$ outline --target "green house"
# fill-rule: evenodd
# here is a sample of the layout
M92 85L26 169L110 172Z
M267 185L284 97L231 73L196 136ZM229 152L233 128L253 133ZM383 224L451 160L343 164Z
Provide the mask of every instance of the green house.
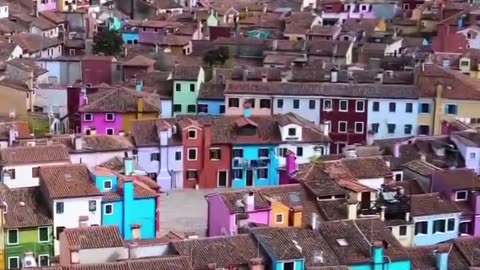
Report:
M48 266L53 255L53 238L52 231L53 223L45 206L42 202L40 192L38 187L31 187L27 188L11 189L2 190L1 197L2 202L5 207L0 210L4 212L5 220L3 229L4 237L4 251L5 265L6 269L16 269L25 266L30 266L34 265L41 266Z
M200 85L204 82L205 78L205 74L203 68L196 66L175 66L172 76L173 80L173 111L174 115L187 114L197 114L197 101Z

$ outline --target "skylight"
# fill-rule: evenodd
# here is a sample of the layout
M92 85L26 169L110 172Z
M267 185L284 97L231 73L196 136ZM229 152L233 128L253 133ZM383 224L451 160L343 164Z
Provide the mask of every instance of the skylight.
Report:
M301 202L301 197L299 192L289 192L288 195L289 198L292 203L297 203Z
M348 246L348 243L346 239L340 238L341 239L336 239L336 240L339 245L345 247L343 246Z

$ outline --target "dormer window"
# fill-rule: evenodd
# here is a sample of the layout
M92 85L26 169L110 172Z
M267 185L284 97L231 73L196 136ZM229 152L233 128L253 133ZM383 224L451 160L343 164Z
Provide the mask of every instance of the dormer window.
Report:
M188 139L196 139L197 137L197 131L193 129L189 129L191 130L188 130Z
M110 180L105 180L103 184L104 190L111 190L112 188L112 181Z
M289 128L288 131L288 136L291 137L295 137L296 135L296 128Z
M457 191L455 194L455 200L458 201L466 201L468 198L468 192L466 191Z

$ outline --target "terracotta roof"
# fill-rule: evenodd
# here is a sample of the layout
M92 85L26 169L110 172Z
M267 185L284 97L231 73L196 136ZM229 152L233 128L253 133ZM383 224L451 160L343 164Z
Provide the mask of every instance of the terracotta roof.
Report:
M348 219L347 203L347 199L338 199L336 200L322 200L317 202L319 210L319 211L324 220L330 221Z
M20 33L20 34L12 36L12 42L27 50L30 53L34 53L48 48L62 44L62 41L58 39L49 38L34 34L26 33Z
M52 22L56 24L61 24L65 22L65 16L63 13L49 10L46 10L39 12L39 15Z
M31 91L26 83L22 80L15 79L8 77L6 77L0 80L0 85L10 88L14 90L18 90L24 92L29 92Z
M287 34L304 34L309 30L311 26L314 21L315 17L311 12L292 12L285 22L286 24L284 33Z
M140 67L138 66L145 67L151 66L157 61L143 55L138 55L128 60L125 64L124 62L123 66L132 67Z
M213 237L202 239L196 239L172 242L171 246L179 255L191 257L193 266L196 269L206 269L209 263L216 263L216 268L238 266L247 266L250 259L258 258L260 256L264 263L268 259L261 250L259 251L256 242L253 237L247 234L241 234L243 235L220 237Z
M8 60L9 56L10 57L16 46L16 44L14 44L6 42L0 42L0 61L2 62ZM0 23L1 25L1 20Z
M270 205L267 199L257 190L242 190L240 191L231 191L220 193L220 195L227 208L228 208L231 214L238 213L244 213L245 211L243 207L239 207L238 202L242 202L245 194L247 194L252 191L254 195L254 211L266 210L270 209Z
M149 187L145 184L139 180L136 180L137 176L129 176L129 180L133 180L134 188L134 199L152 198L156 198L160 195L153 189ZM124 185L125 181L127 181L126 177L122 175L116 174L118 178L118 189L115 191L111 191L103 193L103 201L117 201L123 199ZM154 188L158 188L157 184Z
M460 139L461 142L468 145L469 146L474 147L478 147L480 144L480 132L479 132L475 130L465 130L467 131L457 132L456 132L451 135L455 138Z
M169 34L167 34L162 37L158 43L161 46L184 46L188 44L192 39L192 37L190 36L184 36Z
M169 21L159 20L126 20L126 25L132 27L141 27L162 28L176 28L182 25L181 23Z
M4 33L4 34L8 33L12 33L24 31L27 29L22 29L26 27L20 27L20 25L14 22L13 22L7 18L1 18L0 21L0 33Z
M82 112L117 112L121 113L138 112L138 103L139 99L143 99L144 103L144 112L160 112L160 99L157 95L143 92L139 93L134 90L125 88L117 88L112 90L100 91L88 96L89 103L79 110Z
M67 241L69 247L77 247L80 249L95 249L104 248L123 247L124 243L118 226L87 226L89 227L69 228L64 229L64 235Z
M173 80L183 80L196 81L198 78L201 67L197 66L182 66L178 65L180 66L175 67L173 71L172 76Z
M191 265L190 258L185 256L186 257L178 256L164 256L162 257L149 258L143 259L139 259L117 262L113 262L97 264L82 264L63 266L35 267L31 270L147 270L194 270Z
M158 9L181 9L182 7L182 6L173 0L154 0L150 5Z
M314 25L316 26L312 26L311 30L310 30L306 33L309 35L314 35L331 36L337 33L341 30L341 28L337 26L330 26Z
M43 202L41 193L38 187L9 189L3 185L0 188L0 199L7 204L7 211L5 215L5 227L8 228L34 227L48 225L54 224L49 213L48 208Z
M56 28L57 26L56 24L45 18L41 17L35 17L32 22L32 26L34 26L38 28L43 31L44 31Z
M461 237L454 240L454 247L451 253L453 258L452 263L455 263L456 267L458 267L453 269L466 269L464 268L460 268L461 264L471 266L480 267L480 259L477 255L480 248L480 237L464 237L466 238ZM472 269L478 269L476 268L469 268ZM450 255L449 260L450 262Z
M414 160L405 164L404 167L423 176L429 176L433 175L435 171L441 171L441 169L431 164L424 161L418 160Z
M81 150L76 150L75 147L74 142L70 136L63 136L53 137L51 139L54 143L63 144L68 148L70 153L89 152L102 152L132 150L134 146L128 137L119 135L86 135L81 137L83 141Z
M468 189L473 189L480 188L480 180L477 176L475 172L470 169L449 169L451 170L446 170L434 172L432 176L432 184L434 188L438 185L444 188L447 188L451 190Z
M344 165L352 174L355 178L359 179L378 178L382 178L387 177L392 175L391 171L385 162L382 157L365 157L361 158L345 158L341 160Z
M452 248L452 252L449 253L448 258L448 269L469 269L469 265L462 256L457 255L461 255L453 249L457 248L452 247L453 243L446 243L442 244L429 246L407 247L406 250L411 258L412 260L412 270L438 270L437 265L436 252L439 250L443 250L448 251Z
M360 183L350 171L340 160L335 161L323 162L323 170L340 186L344 188L352 191L359 192L370 191L370 188Z
M442 198L439 193L428 193L430 194L425 194L411 195L411 215L415 217L420 216L425 216L446 214L453 213L461 213L461 211L454 202L452 202L445 198Z
M90 178L89 170L82 164L72 164L70 165L44 166L40 167L40 184L48 194L50 199L56 199L76 197L86 197L101 196L101 193Z
M223 91L224 93L225 85L223 84L215 83L210 81L202 84L199 91L198 99L205 99L220 100L224 100L224 96Z
M33 76L37 77L48 72L49 71L39 66L35 61L35 59L31 58L15 58L11 60L6 63L24 71L29 72L33 72Z
M0 140L8 140L9 138L9 132L11 128L15 129L15 130L18 134L18 138L29 138L30 136L30 130L27 122L23 121L2 121L4 122L0 122Z
M346 190L337 183L330 176L327 172L323 163L310 163L306 164L300 164L297 172L294 177L297 180L301 181L310 191L310 192L316 196L331 196L345 194Z
M48 146L22 147L14 147L10 148L0 149L0 163L4 165L30 164L35 163L42 163L65 162L69 162L70 158L66 147L62 145L50 145Z

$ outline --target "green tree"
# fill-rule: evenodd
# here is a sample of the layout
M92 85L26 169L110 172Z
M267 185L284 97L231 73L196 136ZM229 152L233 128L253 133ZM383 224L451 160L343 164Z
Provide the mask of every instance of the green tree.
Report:
M230 57L229 47L222 46L221 47L207 51L203 58L203 61L211 67L217 63L219 63L223 65Z
M112 31L104 30L106 31L101 31L96 34L93 40L94 42L92 50L95 54L102 53L106 55L114 56L119 55L122 51L124 42L119 32L117 31Z

